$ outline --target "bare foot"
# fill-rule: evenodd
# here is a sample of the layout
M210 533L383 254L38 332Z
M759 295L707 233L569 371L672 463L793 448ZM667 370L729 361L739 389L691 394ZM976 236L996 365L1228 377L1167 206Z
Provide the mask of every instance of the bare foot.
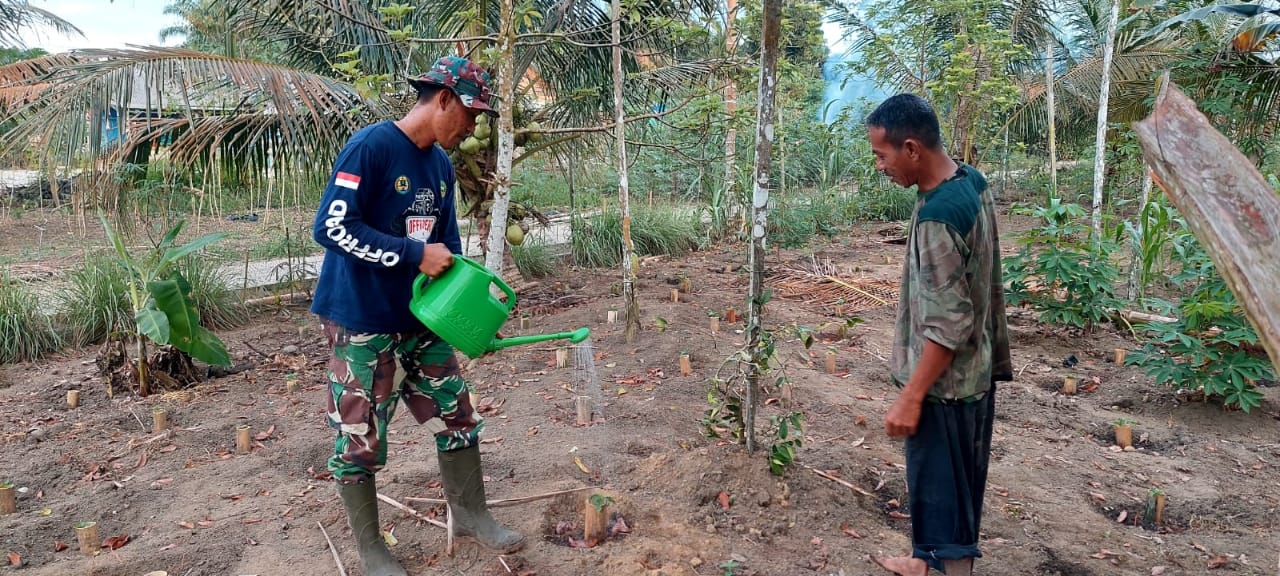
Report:
M889 571L900 576L927 576L928 572L928 566L923 560L912 557L871 557L872 562Z

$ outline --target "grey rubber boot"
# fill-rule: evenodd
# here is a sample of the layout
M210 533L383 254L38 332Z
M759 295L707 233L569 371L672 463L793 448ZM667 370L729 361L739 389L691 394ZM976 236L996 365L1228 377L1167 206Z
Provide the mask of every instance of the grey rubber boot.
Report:
M380 528L375 483L373 478L358 484L338 484L338 491L346 508L349 524L357 542L364 576L407 576L407 573L386 547Z
M493 518L487 507L479 449L477 445L466 449L437 453L445 494L454 518L455 535L473 537L485 547L504 553L513 552L523 547L525 539L522 534L500 526Z

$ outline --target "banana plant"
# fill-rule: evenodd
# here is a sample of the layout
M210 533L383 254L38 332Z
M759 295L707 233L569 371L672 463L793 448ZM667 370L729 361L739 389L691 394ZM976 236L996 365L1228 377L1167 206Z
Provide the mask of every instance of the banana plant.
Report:
M130 301L135 312L135 326L134 335L137 346L137 373L140 396L147 396L150 392L150 379L146 341L150 340L159 346L171 345L194 358L213 365L230 365L230 359L224 344L216 335L201 325L198 310L189 296L191 286L174 265L180 260L226 237L225 233L207 234L180 246L175 245L185 223L183 219L169 229L152 252L141 258L128 249L119 233L110 225L105 215L100 214L100 219L108 238L116 252L117 263L126 270Z

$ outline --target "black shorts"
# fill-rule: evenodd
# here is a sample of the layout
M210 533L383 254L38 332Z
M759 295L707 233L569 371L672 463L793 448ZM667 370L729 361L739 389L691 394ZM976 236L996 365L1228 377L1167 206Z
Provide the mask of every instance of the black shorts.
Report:
M993 428L995 386L977 401L940 402L932 399L925 400L916 434L906 440L905 448L908 495L912 526L913 556L924 560L935 569L943 571L942 561L981 557L978 540Z

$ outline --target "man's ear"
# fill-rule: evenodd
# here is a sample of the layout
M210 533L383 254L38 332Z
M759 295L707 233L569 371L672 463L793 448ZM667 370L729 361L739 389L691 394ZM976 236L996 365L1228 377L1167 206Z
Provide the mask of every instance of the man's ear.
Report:
M904 153L913 161L918 160L921 156L923 149L919 141L913 138L908 138L904 140L902 147Z
M452 102L454 96L451 90L447 89L440 89L437 94L437 105L442 110L448 110L448 107Z

